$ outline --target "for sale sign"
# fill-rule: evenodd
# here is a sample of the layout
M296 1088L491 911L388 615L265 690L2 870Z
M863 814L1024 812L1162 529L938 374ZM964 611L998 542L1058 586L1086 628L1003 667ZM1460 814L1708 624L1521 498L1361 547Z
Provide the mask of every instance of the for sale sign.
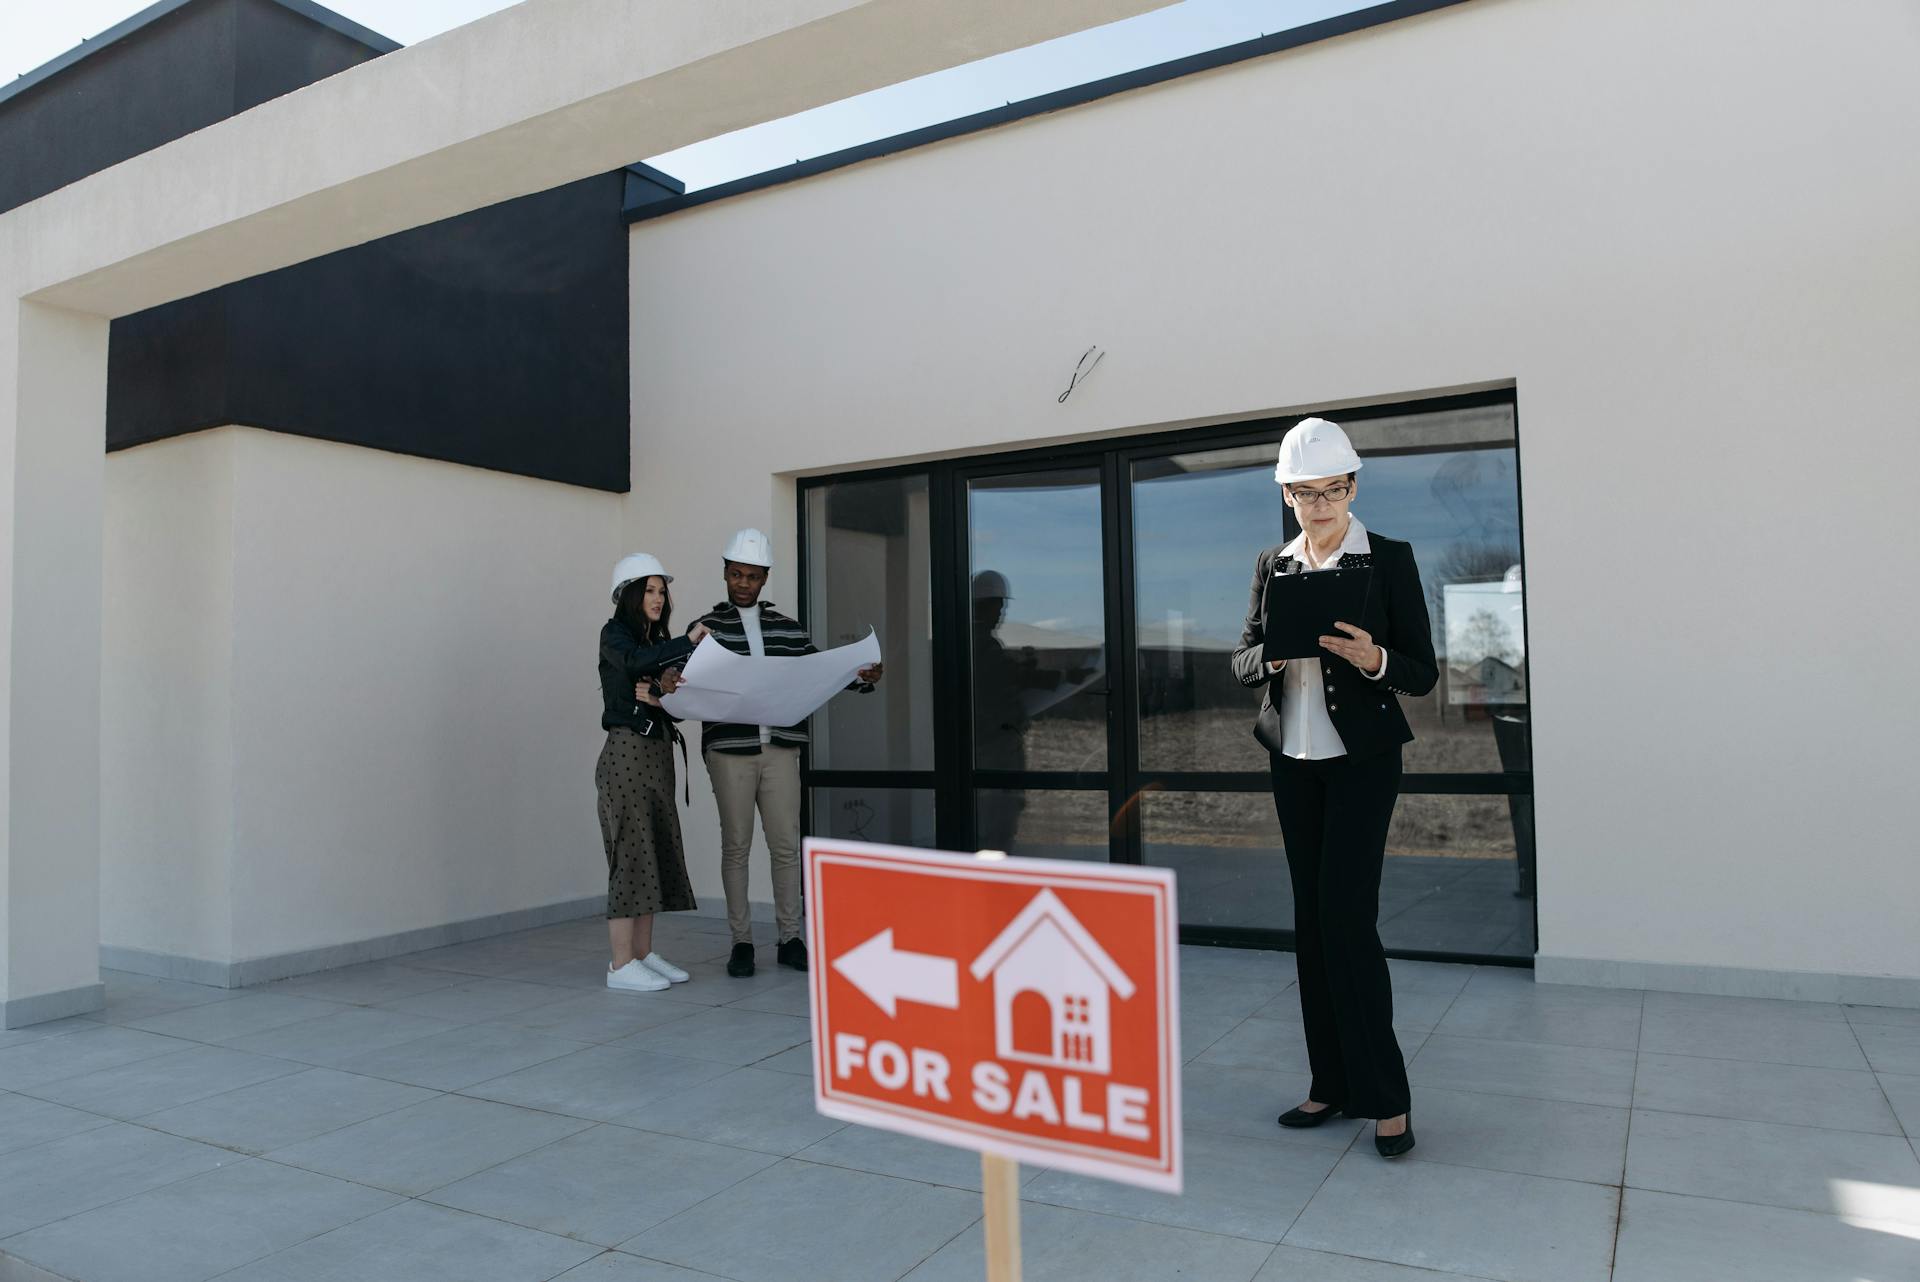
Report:
M1181 1190L1177 915L1173 874L1163 869L1012 858L992 859L814 838L805 846L806 899L815 964L810 976L817 1108L822 1114L1025 1161L1174 1192Z

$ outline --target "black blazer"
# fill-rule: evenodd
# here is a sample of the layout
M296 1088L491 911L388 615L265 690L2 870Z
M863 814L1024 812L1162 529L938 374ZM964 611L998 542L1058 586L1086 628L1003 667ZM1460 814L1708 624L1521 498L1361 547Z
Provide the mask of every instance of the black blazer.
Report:
M665 668L681 663L693 652L693 643L683 636L658 644L643 643L617 615L604 625L600 637L598 670L603 693L603 729L626 726L645 736L670 727L675 720L661 709L634 700L635 685L658 677Z
M1343 569L1372 565L1373 573L1362 619L1353 621L1387 652L1387 668L1377 682L1328 650L1320 655L1329 717L1352 757L1385 751L1414 738L1397 696L1422 697L1434 688L1438 675L1425 596L1411 547L1406 542L1385 538L1368 530L1370 554L1345 554L1338 563ZM1258 555L1240 646L1232 654L1232 668L1240 683L1250 688L1267 687L1254 728L1255 738L1273 754L1282 751L1283 729L1271 686L1275 674L1268 670L1260 654L1265 632L1265 583L1273 575L1304 572L1305 565L1276 546Z

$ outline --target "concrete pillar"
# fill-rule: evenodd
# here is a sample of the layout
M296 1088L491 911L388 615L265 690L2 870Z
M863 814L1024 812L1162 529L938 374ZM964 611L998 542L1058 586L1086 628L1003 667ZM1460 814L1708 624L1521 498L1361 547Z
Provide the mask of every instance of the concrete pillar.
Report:
M102 501L108 319L19 300L11 289L0 289L0 484L7 519L0 525L0 816L0 1027L10 1028L99 1009L105 1001L99 971L99 805Z

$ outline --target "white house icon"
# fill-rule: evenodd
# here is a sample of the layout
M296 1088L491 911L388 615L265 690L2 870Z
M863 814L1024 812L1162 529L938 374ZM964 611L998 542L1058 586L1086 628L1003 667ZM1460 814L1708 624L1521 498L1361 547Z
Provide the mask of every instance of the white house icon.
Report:
M1136 986L1051 890L1042 889L969 966L976 982L993 976L997 1055L1002 1059L1048 1065L1104 1074L1111 1070L1110 994L1130 999Z

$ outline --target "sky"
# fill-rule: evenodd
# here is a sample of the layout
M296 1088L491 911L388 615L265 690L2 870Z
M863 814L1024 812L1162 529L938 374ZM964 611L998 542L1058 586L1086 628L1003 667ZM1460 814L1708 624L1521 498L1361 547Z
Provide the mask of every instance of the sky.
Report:
M931 75L653 157L640 157L697 189L1015 101L1371 6L1367 0L1185 0L1178 4L1125 21ZM147 7L141 0L0 0L0 79L30 71ZM326 7L406 45L510 6L505 0L333 0Z

